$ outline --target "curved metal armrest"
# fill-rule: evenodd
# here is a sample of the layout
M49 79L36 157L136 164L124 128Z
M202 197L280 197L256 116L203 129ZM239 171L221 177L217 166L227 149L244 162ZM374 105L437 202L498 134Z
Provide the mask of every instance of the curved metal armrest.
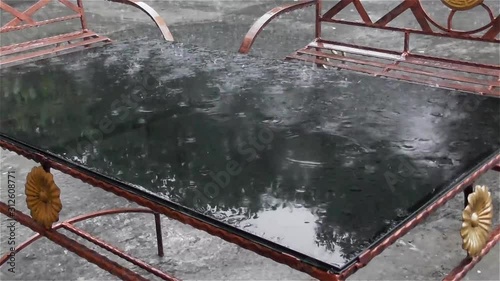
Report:
M132 6L140 9L146 13L155 23L161 31L165 40L168 41L173 42L174 40L173 36L170 31L165 21L152 7L145 3L140 0L107 0L107 1L120 3Z
M254 42L257 36L271 20L278 16L295 10L304 8L315 4L317 0L303 0L303 1L274 8L266 13L255 22L245 36L239 50L239 53L246 54L250 51L250 49Z

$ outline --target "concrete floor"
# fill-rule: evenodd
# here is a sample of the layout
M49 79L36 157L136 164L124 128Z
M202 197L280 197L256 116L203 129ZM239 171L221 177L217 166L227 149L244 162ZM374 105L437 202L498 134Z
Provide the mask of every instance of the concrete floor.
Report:
M83 229L107 241L135 256L183 280L314 280L309 276L296 271L170 219L162 217L165 253L165 257L161 258L155 255L156 250L153 218L147 215L121 215L91 220L77 225ZM460 195L386 250L366 267L354 274L349 280L439 280L464 258L459 234L463 199ZM198 1L148 0L147 2L165 18L176 40L181 43L200 45L210 49L237 50L245 33L256 18L283 1ZM15 275L8 271L9 265L1 266L0 280L117 280L117 278L43 238L16 256ZM88 10L87 18L94 31L106 34L118 41L125 38L146 38L160 35L146 15L130 7L96 0L84 1ZM287 14L268 27L254 45L251 55L273 58L280 58L312 40L313 32L313 9ZM60 216L62 220L87 212L118 207L130 207L134 204L55 171L55 179L62 190L63 211ZM26 213L24 190L25 177L35 163L1 149L1 199L6 202L6 175L8 171L16 171L16 209ZM500 246L497 245L463 280L500 280ZM498 60L498 53L493 49L484 48L471 53L470 47L456 43L443 48L435 47L439 42L423 41L419 46L446 52L459 49L472 58L492 60ZM498 173L489 172L477 183L489 185L495 199L495 216L498 224L500 201L500 181ZM6 252L8 245L6 239L8 221L1 215L0 246L1 252ZM394 5L387 1L381 2L368 1L376 15ZM16 244L26 239L33 233L18 224L15 232ZM352 34L361 41L370 39L370 32ZM111 255L106 255L121 264L129 265ZM441 9L439 0L433 2L437 10ZM129 268L144 273L133 265ZM155 280L154 276L146 274L147 278ZM394 42L400 39L388 38Z

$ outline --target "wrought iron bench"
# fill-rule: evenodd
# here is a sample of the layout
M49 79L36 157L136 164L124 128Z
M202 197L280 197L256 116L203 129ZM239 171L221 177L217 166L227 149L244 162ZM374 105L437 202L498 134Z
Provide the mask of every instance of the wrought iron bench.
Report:
M274 8L257 20L245 36L240 48L239 53L248 53L257 37L268 23L277 17L286 13L311 6L315 7L315 29L314 40L306 46L290 54L286 59L299 60L313 63L318 65L360 72L372 75L398 79L451 89L455 89L473 93L500 96L500 66L494 56L490 62L479 62L472 60L463 59L461 53L449 58L438 54L425 55L412 50L410 38L418 36L449 41L471 42L477 44L476 48L492 44L492 53L498 53L500 26L500 15L493 14L498 11L482 0L441 0L448 13L445 26L435 20L425 8L421 0L406 0L394 1L392 9L382 16L374 16L369 7L381 3L367 2L360 0L348 0L332 1L307 0ZM389 36L398 36L401 40L402 49L388 44L379 44L376 48L374 42L348 42L339 39L329 40L331 36L338 37L342 35L337 32L326 33L327 28L340 25L348 26L352 28L364 28L368 31L379 32L392 32ZM467 17L473 8L485 10L484 16L473 16L474 20L482 21L483 25L465 31L455 29L453 20L458 14ZM412 21L417 25L410 27L396 22L405 14ZM443 46L447 54L454 54L453 50L448 50Z
M13 18L0 28L0 34L4 34L17 32L21 39L24 39L22 32L32 32L35 37L42 37L40 38L28 38L14 44L0 47L0 66L6 67L27 60L32 60L41 59L53 55L68 53L86 48L91 48L105 45L111 43L111 39L105 36L102 36L90 30L88 26L83 3L85 0L40 0L24 11L20 11L7 3L5 0L0 0L0 9L3 13L5 18L9 13ZM107 0L107 1L125 4L138 8L147 14L159 28L165 40L169 41L173 41L174 39L165 21L156 11L143 1L135 0ZM70 20L79 20L80 24L77 30L71 32L59 34L47 37L37 35L39 27L56 23L72 21ZM54 3L59 3L64 7L68 9L72 14L63 16L55 16L47 6ZM41 17L41 20L35 19L35 16Z

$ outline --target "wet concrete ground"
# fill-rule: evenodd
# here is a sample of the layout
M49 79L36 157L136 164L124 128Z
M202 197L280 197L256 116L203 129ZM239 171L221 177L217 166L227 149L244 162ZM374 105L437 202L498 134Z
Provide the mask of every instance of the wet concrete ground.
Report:
M101 218L78 224L83 229L152 264L184 280L314 280L308 276L202 232L167 218L162 217L165 253L165 258L156 257L156 241L153 218L147 215L120 215L107 218ZM369 265L352 276L349 280L439 280L465 257L460 243L461 207L463 202L461 197L457 197L373 260ZM202 45L206 48L237 51L243 36L254 20L281 1L177 1L149 0L148 3L166 19L176 40L184 44ZM8 271L9 265L1 266L0 280L117 280L117 278L43 238L16 256L15 275ZM89 22L93 30L107 35L116 40L133 37L146 38L159 35L147 16L129 7L101 1L86 1ZM310 8L284 17L266 29L254 46L251 55L279 58L306 44L312 39L314 25L310 22L314 11ZM60 216L62 220L87 212L118 207L130 207L134 204L55 171L55 180L62 189L63 210ZM6 171L16 171L16 209L27 213L24 192L25 177L35 163L1 149L1 201L6 202ZM500 280L500 249L498 244L488 256L475 267L464 280ZM498 173L490 172L481 178L479 183L489 185L496 201L494 206L500 206L500 182ZM5 252L8 246L6 239L8 221L2 214L0 249ZM19 225L15 232L16 243L21 243L33 233ZM497 59L490 49L482 49L472 55L488 60ZM450 45L441 51L468 49L459 43ZM377 13L386 8L384 4L374 5ZM356 34L355 37L368 39L367 33ZM129 265L111 255L106 255L121 264ZM131 269L144 272L130 265ZM145 275L154 281L154 276ZM495 216L499 218L498 207Z

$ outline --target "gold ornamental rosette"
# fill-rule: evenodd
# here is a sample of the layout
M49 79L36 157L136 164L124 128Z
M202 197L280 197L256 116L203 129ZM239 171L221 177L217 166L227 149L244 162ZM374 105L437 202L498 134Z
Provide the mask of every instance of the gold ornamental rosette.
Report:
M482 4L484 0L441 0L443 4L450 8L450 9L458 11L462 11L469 10L476 7L477 6Z
M467 251L467 252L470 257L477 257L486 244L489 238L492 224L493 210L491 195L486 186L476 186L474 192L468 195L467 199L468 203L462 214L463 220L461 231L462 243L463 241L462 248Z
M25 187L26 200L28 208L30 209L32 218L38 223L42 225L47 229L51 228L53 223L59 221L59 213L63 207L60 198L60 190L54 181L53 176L50 172L46 172L42 166L32 168L29 174L27 175Z

